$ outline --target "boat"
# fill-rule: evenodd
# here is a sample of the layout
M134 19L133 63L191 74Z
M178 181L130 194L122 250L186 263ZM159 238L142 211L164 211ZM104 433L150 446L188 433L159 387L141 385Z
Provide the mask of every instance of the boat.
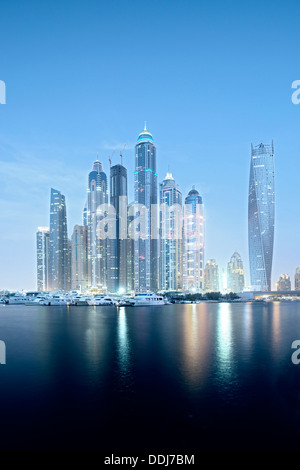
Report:
M116 301L112 298L111 297L102 295L103 296L97 296L91 299L87 300L88 305L93 306L104 306L115 305L116 303Z
M25 303L26 306L33 306L40 305L42 301L46 300L50 297L48 297L44 295L37 295L36 297L26 300Z
M132 299L122 299L118 301L117 305L120 307L133 306L134 303Z
M8 297L8 304L11 305L17 305L26 304L24 303L30 299L26 296L26 295L18 293L14 294L16 295L12 295Z
M76 295L78 296L72 297L72 305L79 306L86 306L88 305L88 301L91 300L91 297L85 297L80 295Z
M39 302L39 305L50 306L64 306L69 305L69 303L66 299L59 295L55 295L47 297Z
M149 292L145 293L141 293L130 299L132 302L134 307L143 306L158 306L165 305L165 300L162 295L158 295L152 292Z

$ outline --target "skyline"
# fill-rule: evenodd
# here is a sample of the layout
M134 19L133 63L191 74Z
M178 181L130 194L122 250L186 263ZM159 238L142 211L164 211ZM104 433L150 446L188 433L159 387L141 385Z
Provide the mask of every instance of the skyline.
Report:
M98 153L105 172L109 172L108 155L114 164L119 163L119 151L124 153L124 164L128 171L129 202L133 199L134 143L146 119L157 146L158 183L162 182L169 168L185 199L194 184L205 202L205 259L216 259L220 268L225 268L235 250L241 255L246 273L245 284L249 285L247 221L250 145L274 140L275 156L276 216L272 284L273 290L282 272L293 277L300 262L299 243L300 222L297 217L297 200L294 196L300 173L300 142L299 133L300 107L291 103L291 83L300 77L293 52L298 37L297 20L298 4L291 1L290 8L274 3L244 5L231 13L219 2L203 7L192 1L188 10L182 2L172 2L172 9L153 1L151 23L140 22L141 17L148 14L145 5L123 5L118 1L118 11L109 5L100 6L91 1L85 10L75 1L71 14L65 5L60 6L58 15L56 2L42 10L37 2L19 3L19 15L9 4L1 5L0 40L7 45L3 53L0 77L6 84L6 105L0 105L0 205L4 230L0 233L0 259L6 270L0 270L0 288L15 289L34 289L36 284L35 235L38 226L48 226L49 189L56 186L66 197L69 239L74 225L81 223L81 216L86 197L87 175ZM146 50L151 62L141 60ZM55 36L51 28L52 21L56 24ZM34 14L29 6L37 6Z

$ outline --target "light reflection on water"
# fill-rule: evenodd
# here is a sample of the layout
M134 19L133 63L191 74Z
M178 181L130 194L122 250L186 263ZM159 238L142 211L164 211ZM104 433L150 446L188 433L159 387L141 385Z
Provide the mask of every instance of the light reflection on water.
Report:
M128 370L129 354L129 346L127 326L126 312L125 307L120 307L118 311L118 358L119 362L120 370L123 374L127 374Z
M130 423L135 442L139 441L142 448L151 441L154 449L169 435L171 444L187 439L186 431L190 430L189 439L197 444L205 441L206 429L214 430L212 440L217 435L226 436L228 430L238 431L251 421L255 432L264 429L266 437L274 430L293 435L299 427L300 413L300 367L291 363L291 343L300 337L300 303L273 303L263 304L203 303L199 304L173 305L157 308L69 307L33 307L13 306L0 309L0 338L7 344L7 363L1 370L1 403L0 416L4 429L10 428L12 437L20 424L19 416L24 414L24 429L20 436L21 441L47 435L50 415L61 425L63 446L67 436L74 447L84 438L88 446L93 438L97 445L109 435L105 430L111 427L111 434L118 444L123 445L124 431ZM32 416L38 416L41 429L27 431ZM88 431L90 423L96 423L99 428ZM153 434L153 422L157 431ZM107 437L106 444L112 443Z
M225 303L221 303L218 305L217 320L217 326L216 349L216 355L217 367L220 371L222 375L222 380L229 380L232 374L231 372L232 364L232 319L231 304Z

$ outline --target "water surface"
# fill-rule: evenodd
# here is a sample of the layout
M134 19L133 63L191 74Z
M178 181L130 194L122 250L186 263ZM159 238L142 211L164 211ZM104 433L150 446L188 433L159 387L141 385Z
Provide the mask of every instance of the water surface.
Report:
M6 342L6 365L0 365L0 448L83 449L174 449L178 450L222 448L300 448L300 367L291 362L291 343L300 337L300 303L279 303L255 304L209 303L140 308L0 306L0 339Z

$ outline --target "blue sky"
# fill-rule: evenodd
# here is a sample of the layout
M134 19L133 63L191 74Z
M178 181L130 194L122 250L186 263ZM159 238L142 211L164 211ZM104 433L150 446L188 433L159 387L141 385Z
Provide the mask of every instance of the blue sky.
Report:
M49 198L51 185L66 195L69 236L75 223L80 223L86 196L87 176L97 153L108 173L108 158L114 150L113 163L119 162L119 153L126 144L124 163L128 167L129 195L133 195L134 145L146 119L157 148L159 182L163 179L169 166L185 197L193 184L203 197L206 217L206 259L215 258L222 269L234 251L239 251L244 261L248 279L247 202L250 156L250 144L274 140L276 180L276 216L273 285L283 271L294 276L296 266L300 266L298 199L300 172L300 107L291 103L292 82L300 78L298 47L300 37L299 20L300 2L170 1L34 1L1 1L0 8L0 79L5 81L7 88L6 105L0 105L0 288L29 289L36 287L35 233L38 225L49 225Z

